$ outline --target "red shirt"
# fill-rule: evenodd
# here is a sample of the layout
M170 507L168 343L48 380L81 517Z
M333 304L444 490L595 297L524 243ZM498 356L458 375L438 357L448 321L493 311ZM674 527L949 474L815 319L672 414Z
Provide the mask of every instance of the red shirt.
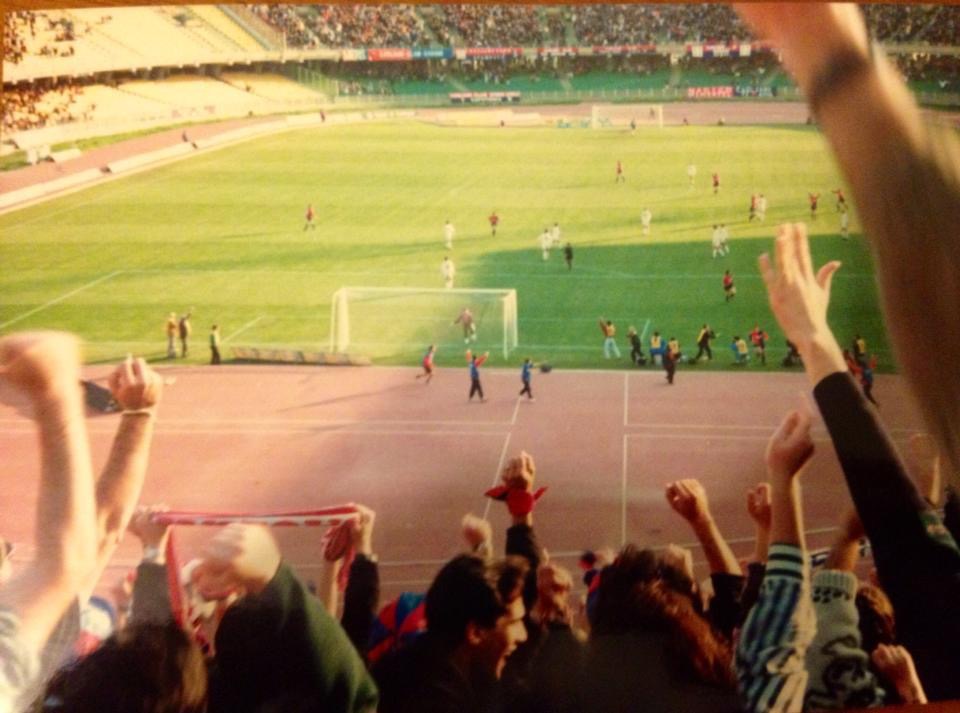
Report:
M713 185L718 187L719 183L719 178L718 174L713 174L712 178L713 180Z
M498 215L494 213L490 215L488 219L490 223L492 226L496 226L498 224L499 220L499 219Z
M819 197L819 194L809 194L809 200L811 208L816 208Z
M616 168L616 172L619 174L622 173L622 168L620 160L619 162L618 160Z
M723 286L725 290L733 286L733 279L732 275L724 275L723 280Z
M314 216L314 209L311 207L309 207L306 212L306 219L308 220L312 220Z

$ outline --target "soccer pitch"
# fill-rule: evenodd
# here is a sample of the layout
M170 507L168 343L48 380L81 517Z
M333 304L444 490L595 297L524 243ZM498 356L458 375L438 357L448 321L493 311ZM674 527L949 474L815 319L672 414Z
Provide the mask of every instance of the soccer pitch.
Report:
M767 369L777 368L784 340L771 315L756 267L756 255L769 248L778 222L808 220L807 192L821 193L819 218L810 224L815 262L840 259L844 264L833 283L831 323L843 344L859 331L887 367L890 362L869 259L854 216L849 241L841 240L831 189L843 185L822 136L810 127L676 127L635 131L597 130L445 128L402 122L299 130L217 150L0 217L0 332L39 328L72 330L84 337L88 361L115 360L130 351L156 360L165 357L164 323L167 313L193 310L192 362L207 361L206 335L213 322L220 325L228 357L230 345L325 349L328 343L331 296L342 286L443 287L439 263L448 253L456 263L458 288L515 288L519 298L519 347L506 363L517 364L526 356L572 368L627 368L627 326L644 332L644 351L652 331L679 338L686 354L693 355L698 327L707 321L717 333L713 362L697 369L730 367L730 337L747 334L758 321L772 336ZM399 300L352 326L356 352L372 354L379 363L417 364L428 340L439 342L438 364L461 365L463 344L455 310L443 315L416 314ZM576 253L569 272L558 249L544 262L536 238L556 221ZM491 350L491 365L503 365L500 335L487 311L479 315L479 348ZM616 322L622 360L604 360L597 320L601 315ZM731 235L730 256L712 260L710 238L713 223L726 223ZM765 223L747 223L749 199L752 192L764 192L769 202ZM739 293L734 301L725 304L721 283L724 268L733 271ZM641 236L639 214L645 205L654 213L652 235ZM453 251L445 251L442 227L447 218L456 226ZM303 231L306 204L317 209L316 230ZM487 217L495 209L502 219L496 237L491 237ZM614 184L616 161L622 161L627 183ZM689 189L686 166L697 165L696 185ZM721 191L714 196L709 175L720 173Z

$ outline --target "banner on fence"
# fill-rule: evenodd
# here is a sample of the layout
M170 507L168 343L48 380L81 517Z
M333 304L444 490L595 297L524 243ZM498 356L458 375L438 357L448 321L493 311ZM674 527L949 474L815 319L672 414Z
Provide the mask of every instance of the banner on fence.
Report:
M687 98L730 98L734 96L734 86L712 86L710 87L688 87L686 91Z

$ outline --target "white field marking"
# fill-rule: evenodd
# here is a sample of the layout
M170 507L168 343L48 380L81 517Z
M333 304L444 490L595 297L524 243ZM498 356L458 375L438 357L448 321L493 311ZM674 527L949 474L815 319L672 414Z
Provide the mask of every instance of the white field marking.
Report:
M123 270L117 270L94 280L26 312L12 319L0 324L1 329L18 322L34 314L61 302L78 293L83 291L123 273Z
M623 390L624 407L623 410L623 426L626 427L629 425L628 415L629 393L629 373L624 371Z
M512 432L506 434L506 435L500 455L497 468L492 482L491 487L495 487L499 480L505 461L507 452L512 434ZM492 499L487 497L482 518L487 520L492 503Z
M254 326L257 323L264 318L264 315L261 315L252 320L241 327L223 339L223 343L225 344L239 334L240 334Z
M627 539L627 476L628 470L627 466L628 450L628 438L625 433L622 440L622 462L621 485L621 547L625 546Z
M651 322L651 318L646 318L642 331L640 336L641 344L645 338L646 334Z
M349 275L377 277L382 276L411 275L421 277L427 274L433 275L433 270L406 270L402 269L380 270L340 270L336 271L284 269L280 270L267 269L171 268L138 268L126 271L132 273L206 273L243 274L302 274L335 278ZM699 280L716 281L716 276L712 274L682 273L642 273L610 272L597 270L591 275L577 274L565 275L563 279L595 280L601 278L660 280ZM529 272L501 271L491 271L483 270L484 274L489 276L526 279L535 278L553 280L557 279L556 274L544 274L536 269ZM845 273L836 272L836 277L867 279L873 279L874 275L867 273ZM738 280L751 279L761 280L762 276L758 274L746 273L737 277ZM415 289L423 289L422 286L400 286ZM462 276L470 273L466 271Z
M522 397L518 396L516 402L513 413L510 423L512 425L516 425Z

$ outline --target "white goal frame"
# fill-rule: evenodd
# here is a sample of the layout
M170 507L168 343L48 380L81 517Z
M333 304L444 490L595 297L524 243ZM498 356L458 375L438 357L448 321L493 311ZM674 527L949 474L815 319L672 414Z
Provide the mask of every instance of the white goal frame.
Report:
M461 302L468 303L471 295L498 296L502 311L502 329L503 355L505 359L509 357L511 351L518 347L518 324L517 295L515 289L471 288L431 288L346 286L336 290L331 300L330 351L337 353L345 353L349 347L351 340L349 309L351 297L356 298L366 295L387 296L394 295L399 296L417 294L433 294L445 296L461 296Z

